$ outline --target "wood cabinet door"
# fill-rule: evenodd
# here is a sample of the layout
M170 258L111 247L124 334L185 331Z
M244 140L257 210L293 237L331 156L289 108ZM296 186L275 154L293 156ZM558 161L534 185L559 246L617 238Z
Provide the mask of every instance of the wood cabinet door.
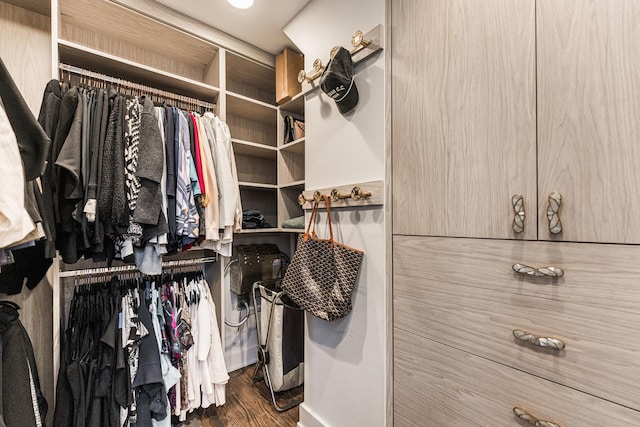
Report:
M535 0L393 0L392 5L392 53L393 221L394 234L537 239L536 199ZM523 195L526 215L524 232L515 233L512 228L514 213L511 197L516 194Z
M537 0L538 155L539 195L539 239L623 243L640 243L640 72L640 2L632 0ZM549 193L558 191L563 197L559 213L563 232L555 236L549 233L546 203Z

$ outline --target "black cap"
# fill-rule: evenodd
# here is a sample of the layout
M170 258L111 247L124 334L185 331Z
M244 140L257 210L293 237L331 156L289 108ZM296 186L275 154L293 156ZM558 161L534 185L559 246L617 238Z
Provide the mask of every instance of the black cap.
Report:
M359 99L358 91L355 83L353 70L354 66L350 52L341 46L336 53L328 63L320 79L320 86L322 90L334 100L341 114L346 114L355 108Z

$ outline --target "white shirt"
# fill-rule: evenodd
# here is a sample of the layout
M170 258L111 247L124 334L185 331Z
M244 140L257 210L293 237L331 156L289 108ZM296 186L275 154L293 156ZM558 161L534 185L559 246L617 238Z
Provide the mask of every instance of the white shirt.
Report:
M25 188L25 177L16 137L3 105L0 100L0 171L2 175L2 191L0 191L0 248L8 248L20 243L25 243L24 239L31 235L37 236L37 229L25 208L24 192Z

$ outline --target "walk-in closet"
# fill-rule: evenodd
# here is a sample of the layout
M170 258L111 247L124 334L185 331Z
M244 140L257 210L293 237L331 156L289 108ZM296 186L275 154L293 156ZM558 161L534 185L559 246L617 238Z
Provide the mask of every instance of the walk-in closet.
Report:
M383 82L384 17L382 1L354 20L355 4L345 8L345 19L325 29L327 11L318 1L255 2L253 11L237 8L226 1L192 1L179 5L160 0L1 0L0 5L0 59L2 63L2 169L11 179L1 191L0 320L2 331L2 419L7 426L46 425L204 425L332 425L339 419L377 422L385 418L385 316L379 316L376 327L366 325L383 307L384 248L364 237L381 240L384 229L383 130L377 125L367 131L377 134L374 150L357 130L379 113L367 99L372 76L376 86ZM341 243L353 259L346 292L330 313L324 307L309 315L282 283L288 266L295 263L297 284L313 259L294 257L301 233L313 242ZM352 114L347 116L336 91L344 91ZM356 392L368 388L359 375L367 374L374 394ZM315 130L318 143L312 150L307 142ZM325 396L326 381L331 381L334 397ZM344 46L341 61L335 60L336 46ZM322 74L335 76L321 89ZM345 136L339 128L355 120ZM357 168L346 164L357 153ZM358 405L340 396L358 396ZM379 285L359 285L375 277ZM355 75L363 80L357 93ZM376 411L362 411L372 402Z
M295 427L640 426L640 346L635 338L640 324L638 181L640 121L640 2L633 0L0 0L0 426L274 426Z

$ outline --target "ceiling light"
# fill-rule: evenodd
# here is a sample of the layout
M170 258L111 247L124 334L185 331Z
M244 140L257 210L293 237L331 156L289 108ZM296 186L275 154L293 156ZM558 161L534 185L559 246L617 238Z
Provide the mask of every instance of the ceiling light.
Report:
M250 8L253 4L255 0L227 0L229 4L230 4L235 7L241 9L246 9Z

